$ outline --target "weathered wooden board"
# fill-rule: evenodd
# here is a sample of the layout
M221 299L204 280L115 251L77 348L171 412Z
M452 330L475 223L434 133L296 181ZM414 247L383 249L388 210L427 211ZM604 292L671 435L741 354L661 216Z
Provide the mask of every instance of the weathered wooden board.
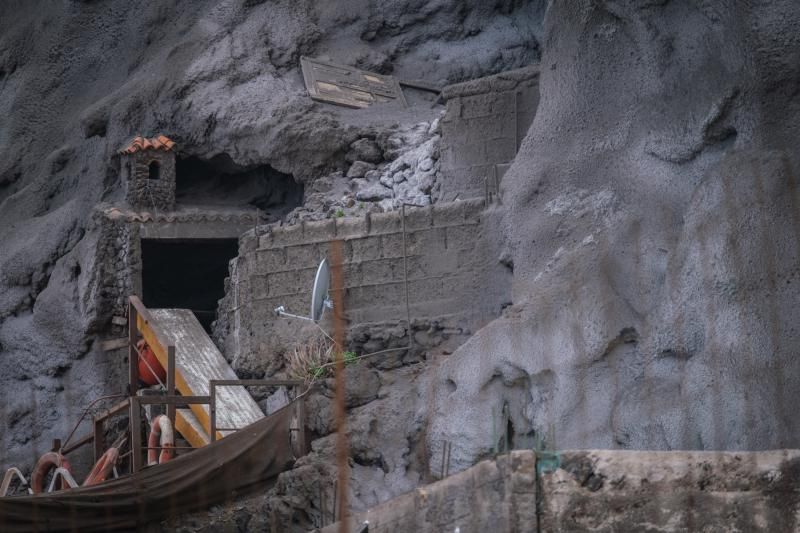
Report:
M399 83L394 77L363 71L353 67L331 63L306 57L301 57L301 66L306 87L311 98L318 101L330 103L356 108L364 108L376 103L395 100L401 102L403 106L407 104Z
M234 380L238 378L190 310L182 309L150 309L150 313L155 327L165 336L168 343L175 345L175 365L176 389L184 396L204 396L209 394L209 380ZM261 410L244 387L239 386L217 388L217 427L240 429L264 417ZM201 404L191 405L191 410L205 433L205 438L210 432L209 406ZM198 426L184 413L176 417L176 427L191 443L190 436L180 430ZM154 348L154 352L163 366L167 367L166 354ZM217 431L217 439L233 432L231 431ZM140 328L147 341L147 328Z

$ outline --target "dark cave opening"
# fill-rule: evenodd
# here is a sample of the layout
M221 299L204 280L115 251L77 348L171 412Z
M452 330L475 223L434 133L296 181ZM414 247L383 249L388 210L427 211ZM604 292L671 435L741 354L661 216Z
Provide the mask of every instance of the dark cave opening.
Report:
M183 308L192 310L205 330L210 332L211 324L216 317L218 302L224 295L224 279L228 276L228 262L238 254L238 239L143 239L141 243L142 265L142 292L144 306L154 308Z
M303 185L296 182L293 176L278 171L267 165L262 165L248 168L234 163L227 154L220 154L207 160L196 157L189 157L176 160L176 201L180 204L237 207L255 207L264 212L267 218L278 219L303 203Z

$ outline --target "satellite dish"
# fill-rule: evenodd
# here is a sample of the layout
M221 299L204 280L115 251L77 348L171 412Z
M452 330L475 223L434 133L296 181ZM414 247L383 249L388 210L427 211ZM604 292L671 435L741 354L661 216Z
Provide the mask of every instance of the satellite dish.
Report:
M311 317L306 317L297 315L286 312L285 306L280 306L275 309L276 316L296 318L317 322L322 318L325 308L332 308L333 306L328 294L330 285L330 269L328 265L327 259L323 259L320 263L317 270L312 290L311 299Z
M320 263L318 267L312 291L311 304L311 320L318 322L322 317L326 305L330 307L330 301L328 296L330 284L330 269L327 262L327 259L323 259Z

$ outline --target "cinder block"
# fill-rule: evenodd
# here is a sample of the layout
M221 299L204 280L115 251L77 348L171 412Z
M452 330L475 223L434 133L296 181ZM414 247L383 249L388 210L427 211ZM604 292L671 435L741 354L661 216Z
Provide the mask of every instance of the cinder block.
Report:
M379 213L372 213L370 217L370 234L375 235L386 233L392 233L401 231L401 221L399 212L395 211L389 211L391 212Z
M295 224L297 225L283 226L278 228L274 228L272 232L273 246L288 246L302 243L304 239L303 236L303 228L301 224Z
M325 256L326 242L318 243L306 244L295 246L290 246L286 248L286 264L289 269L308 267L316 267Z
M250 288L252 292L252 299L262 299L268 297L269 293L268 286L268 276L264 275L257 275L250 278Z
M333 239L335 235L335 219L326 219L328 220L314 221L310 221L304 222L303 233L303 238L305 242L318 242L322 241L327 242Z
M446 228L446 244L448 250L474 250L478 242L480 235L480 226L474 225L462 225L458 226L450 226Z
M506 163L510 162L515 158L517 150L516 149L515 139L511 136L506 138L501 138L491 139L486 141L486 160L495 163Z
M496 97L493 93L488 93L486 94L474 95L461 98L461 111L460 115L462 119L470 119L478 117L490 115L494 113L494 104Z
M409 293L413 295L412 299L418 302L441 299L445 297L442 279L437 277L431 277L429 278L413 279L409 281Z
M268 280L269 296L273 297L289 295L301 294L306 292L310 294L314 279L316 268L309 268L290 271L273 273L268 275Z
M457 253L449 250L443 250L438 253L431 254L421 257L413 257L408 259L408 274L411 279L434 276L452 275L458 273L460 269L459 258Z
M467 167L477 165L486 164L487 162L486 146L484 141L474 143L460 146L456 152L456 161L455 163L457 167Z
M444 228L431 228L431 229L408 233L406 250L408 255L425 255L438 253L445 248L445 235Z
M462 106L460 97L455 97L457 98L452 98L447 101L445 115L442 121L443 123L452 122L456 122L460 117L462 113L461 106Z
M363 237L367 234L368 230L365 217L345 217L343 218L335 218L335 238L347 240L347 239Z
M407 232L416 230L429 228L433 225L432 210L432 206L418 207L409 207L407 206L405 210L405 228Z
M466 205L464 201L455 201L446 203L437 203L432 206L433 225L436 227L455 226L463 224L465 219L465 209Z
M385 234L380 236L382 249L381 256L384 258L403 258L403 237L402 233L392 233L390 234Z
M258 250L255 255L256 262L254 271L263 274L282 271L286 270L290 268L287 264L285 249L283 248Z
M345 242L345 262L359 262L371 260L380 259L382 254L381 240L380 236L372 236L359 239L353 239Z
M343 265L343 282L345 287L350 287L362 285L362 276L361 265L364 263L347 263Z
M380 260L368 261L360 263L360 269L361 275L360 284L364 285L383 284L394 280L394 271L396 267L396 260L392 259L382 259Z
M464 214L464 219L466 223L480 224L485 207L484 198L473 198L464 200L463 204Z
M274 241L272 231L273 230L269 229L267 231L259 236L258 249L269 249L274 247Z

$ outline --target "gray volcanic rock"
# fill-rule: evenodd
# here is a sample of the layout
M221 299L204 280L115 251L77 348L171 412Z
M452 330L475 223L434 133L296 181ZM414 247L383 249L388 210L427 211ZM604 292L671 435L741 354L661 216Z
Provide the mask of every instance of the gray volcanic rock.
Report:
M798 149L800 65L800 4L781 0L756 4L592 1L553 2L546 16L538 115L503 183L508 251L502 259L514 267L513 305L442 363L435 374L436 408L427 437L430 457L441 457L441 442L452 441L454 468L464 468L489 453L508 431L513 444L524 447L539 439L550 448L762 449L800 446L800 423L792 414L792 398L800 394L800 368L795 310L800 293L796 278L800 249L798 238Z
M240 170L266 165L307 185L326 173L346 170L346 154L358 139L375 139L388 122L415 123L431 114L429 101L421 118L419 110L382 106L378 114L314 103L307 96L298 64L301 54L443 84L525 65L538 58L538 35L544 1L486 3L477 0L440 2L343 0L338 2L210 0L168 0L157 2L110 0L101 2L4 2L0 8L0 407L0 464L28 465L57 438L64 438L88 401L103 394L123 392L124 353L102 353L94 340L109 334L110 306L106 295L114 280L103 279L97 266L107 260L90 217L95 203L120 201L123 193L113 154L133 135L165 134L177 142L180 157L192 156L206 162L218 155Z

